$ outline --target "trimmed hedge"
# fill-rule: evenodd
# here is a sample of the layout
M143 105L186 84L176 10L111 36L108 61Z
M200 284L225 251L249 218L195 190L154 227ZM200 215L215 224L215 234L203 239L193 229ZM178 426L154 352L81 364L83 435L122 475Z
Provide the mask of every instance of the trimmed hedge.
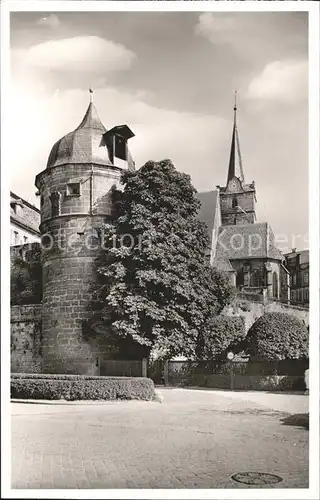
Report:
M250 390L255 391L304 391L305 389L304 379L300 376L289 376L283 375L279 376L275 375L271 376L265 375L235 375L233 381L233 389L246 391ZM170 381L173 386L188 387L203 387L215 389L222 389L229 390L231 386L230 376L222 374L210 374L192 373L189 377L181 381L176 378L172 381Z
M308 360L304 360L292 359L294 360L245 362L236 361L231 364L225 360L222 364L214 361L210 362L206 361L190 362L169 362L169 381L170 385L184 387L192 386L225 389L231 389L231 365L233 373L233 389L238 390L285 391L305 391L304 375L305 370L308 366Z
M154 398L154 384L151 379L140 377L102 377L96 376L74 375L28 374L11 374L11 398L18 399L67 400L67 401L86 400L144 400L149 401Z
M234 379L234 389L239 390L269 391L304 391L305 387L303 377L299 376L273 375L263 375L259 376L247 375L236 375Z
M308 358L309 338L308 329L302 321L294 316L285 313L277 312L269 312L258 318L249 330L244 342L244 351L254 359L276 360Z

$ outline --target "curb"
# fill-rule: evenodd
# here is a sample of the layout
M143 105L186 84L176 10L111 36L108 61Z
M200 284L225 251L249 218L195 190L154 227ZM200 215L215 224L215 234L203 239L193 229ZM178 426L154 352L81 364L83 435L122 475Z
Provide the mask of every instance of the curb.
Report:
M18 404L27 404L50 405L57 405L68 406L73 405L71 406L78 405L108 405L116 403L118 404L131 402L148 403L153 402L152 400L148 401L135 399L127 400L113 399L115 400L83 400L85 401L79 400L72 401L62 400L44 400L22 399L11 399L9 403Z

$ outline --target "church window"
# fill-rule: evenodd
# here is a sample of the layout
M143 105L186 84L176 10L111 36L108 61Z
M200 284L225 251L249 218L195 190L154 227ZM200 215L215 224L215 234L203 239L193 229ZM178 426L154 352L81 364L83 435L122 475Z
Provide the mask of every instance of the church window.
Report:
M67 186L66 195L69 196L80 196L80 183L78 182L76 183L68 183Z
M243 270L240 269L237 273L236 278L236 286L237 288L241 288L244 284L244 275Z
M233 197L232 200L232 208L237 208L238 204L237 202L237 198L235 197Z
M251 269L251 265L249 264L244 264L243 267L244 279L244 283L243 283L245 287L249 287L250 285Z
M279 295L278 286L278 276L276 272L273 272L273 277L272 275L273 283L273 297L277 299Z
M255 269L251 274L251 279L250 286L256 288L265 286L265 279L264 270L262 269Z
M244 285L245 287L249 287L250 285L250 274L251 273L248 272L244 273Z

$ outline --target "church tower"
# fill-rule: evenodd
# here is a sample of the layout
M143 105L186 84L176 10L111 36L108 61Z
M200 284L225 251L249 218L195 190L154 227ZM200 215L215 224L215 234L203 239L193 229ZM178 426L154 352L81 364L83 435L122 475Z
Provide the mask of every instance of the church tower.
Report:
M92 93L90 89L90 103L82 121L78 127L55 143L50 153L46 168L36 176L35 184L40 197L43 282L42 340L43 358L43 373L99 374L99 367L101 348L92 341L85 338L84 327L87 318L92 296L92 286L95 280L95 261L100 249L99 229L104 222L110 220L112 207L111 194L114 186L119 186L122 169L134 169L134 165L126 143L134 134L127 125L118 126L107 131L101 122L92 100Z
M243 225L255 223L256 219L255 211L256 195L255 186L254 182L247 184L245 182L243 170L238 130L237 125L237 110L236 95L235 93L234 117L232 137L228 172L226 186L221 188L219 185L220 197L221 219L222 226L231 225Z

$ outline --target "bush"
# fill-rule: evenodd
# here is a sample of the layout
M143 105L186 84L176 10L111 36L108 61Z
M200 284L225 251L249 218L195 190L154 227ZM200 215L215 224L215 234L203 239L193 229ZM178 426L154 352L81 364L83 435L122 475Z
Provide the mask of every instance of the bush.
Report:
M83 400L129 400L133 399L144 400L152 400L154 396L154 385L151 379L139 377L105 377L78 375L11 374L11 398L18 399L32 399L55 400L63 399L68 401Z
M245 325L243 317L232 317L220 315L209 318L206 324L205 330L199 338L198 351L197 353L198 357L204 360L221 359L221 360L225 359L228 351L232 350L242 342L245 337Z
M252 357L256 359L276 360L308 358L308 330L302 321L294 316L285 313L275 312L267 313L258 318L249 330L244 345L245 351Z
M11 305L40 304L42 299L42 277L41 254L41 249L36 244L32 244L31 250L27 251L24 258L17 256L11 260Z

